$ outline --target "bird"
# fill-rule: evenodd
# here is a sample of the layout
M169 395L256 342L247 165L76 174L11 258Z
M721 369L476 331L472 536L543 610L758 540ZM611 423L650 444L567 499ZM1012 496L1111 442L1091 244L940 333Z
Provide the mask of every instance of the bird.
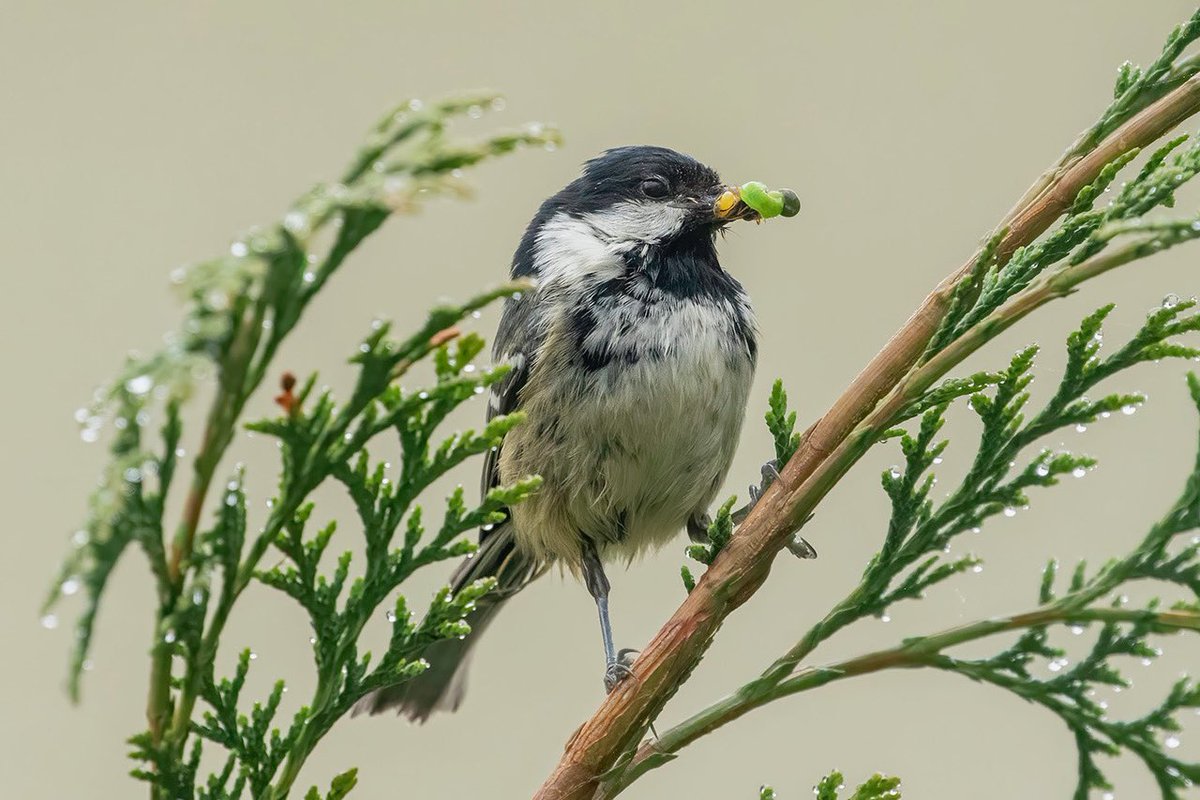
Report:
M511 264L511 277L530 280L535 288L505 300L493 347L493 358L512 367L489 396L487 417L521 411L526 418L485 456L482 492L536 473L542 477L540 490L505 511L505 521L481 529L478 549L462 562L450 580L454 592L482 578L495 578L496 586L466 618L472 632L463 639L440 640L425 651L428 670L402 684L379 689L362 700L357 711L375 714L393 708L413 721L423 722L436 710L457 710L464 696L468 658L482 633L508 599L556 564L583 580L597 607L605 660L604 683L609 692L630 673L630 650L615 649L608 607L610 584L603 564L630 560L687 532L693 540L706 541L710 505L727 476L740 434L757 358L757 325L748 294L718 260L717 237L732 221L762 219L715 171L692 157L665 147L639 145L613 148L586 162L579 176L541 205L520 240Z

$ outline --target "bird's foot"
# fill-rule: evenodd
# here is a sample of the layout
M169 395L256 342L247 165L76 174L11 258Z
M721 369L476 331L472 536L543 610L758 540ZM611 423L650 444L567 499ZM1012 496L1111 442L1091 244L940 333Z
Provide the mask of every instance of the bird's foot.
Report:
M762 480L759 485L751 485L748 489L750 500L746 505L738 509L731 515L734 522L739 524L743 521L772 484L780 478L777 461L773 459L765 463L761 469ZM802 537L795 533L786 545L786 549L798 558L808 559L817 558L816 549ZM803 522L808 522L811 516Z
M773 459L763 464L761 468L761 481L757 486L753 485L748 487L750 502L747 508L752 508L772 484L780 478L777 460Z
M611 693L620 682L633 675L631 667L639 651L627 648L618 651L615 660L607 663L604 678L606 693Z

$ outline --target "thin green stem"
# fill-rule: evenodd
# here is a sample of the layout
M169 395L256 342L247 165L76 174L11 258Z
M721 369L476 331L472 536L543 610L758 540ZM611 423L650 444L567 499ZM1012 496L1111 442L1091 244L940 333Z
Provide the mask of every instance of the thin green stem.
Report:
M677 752L703 736L774 700L820 687L833 682L890 669L938 666L936 657L948 648L1001 633L1059 623L1113 622L1150 623L1161 629L1200 631L1200 614L1188 611L1158 612L1116 608L1076 608L1077 599L1070 595L1049 605L1020 614L978 621L921 637L910 638L898 645L825 665L806 667L772 685L764 681L756 681L710 705L640 747L627 766L602 784L597 795L598 800L615 797L644 774L673 759Z

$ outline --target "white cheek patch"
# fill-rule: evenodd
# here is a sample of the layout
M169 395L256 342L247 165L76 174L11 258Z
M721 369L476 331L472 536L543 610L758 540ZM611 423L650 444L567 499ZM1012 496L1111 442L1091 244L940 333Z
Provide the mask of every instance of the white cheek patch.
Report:
M544 224L537 237L536 244L535 266L539 281L546 284L573 284L584 278L594 277L603 280L619 276L625 270L621 259L597 229L586 221L564 213L560 213Z
M603 281L624 275L626 268L621 255L638 248L645 254L651 246L678 233L686 221L687 210L659 202L625 201L600 212L594 212L575 217L561 212L544 224L536 239L535 267L540 281L550 284L572 285L583 279Z
M662 202L624 201L603 211L584 214L584 219L613 243L626 249L636 244L654 244L679 232L684 224L686 214L685 210Z

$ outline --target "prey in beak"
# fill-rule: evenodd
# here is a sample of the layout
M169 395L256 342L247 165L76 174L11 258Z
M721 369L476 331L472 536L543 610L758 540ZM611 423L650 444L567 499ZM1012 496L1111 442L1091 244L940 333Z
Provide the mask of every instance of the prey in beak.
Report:
M737 187L726 187L715 199L712 210L715 217L722 221L731 221L743 219L759 221L777 216L793 217L800 211L800 201L795 192L789 189L769 190L764 184L752 181Z

